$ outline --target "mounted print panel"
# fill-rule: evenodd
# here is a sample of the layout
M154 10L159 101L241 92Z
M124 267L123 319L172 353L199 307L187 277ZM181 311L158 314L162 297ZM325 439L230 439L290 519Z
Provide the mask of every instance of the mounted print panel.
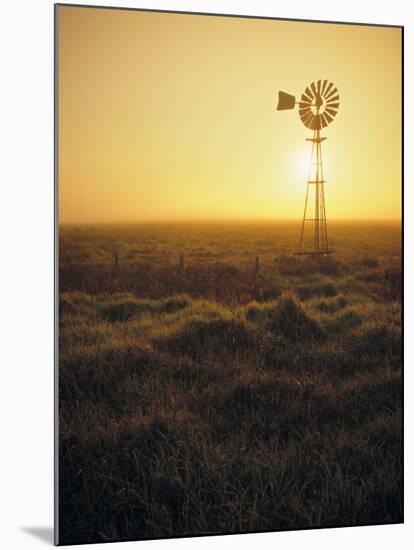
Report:
M56 373L56 544L72 544L394 523L403 522L402 403L402 27L56 5L56 116L58 338Z

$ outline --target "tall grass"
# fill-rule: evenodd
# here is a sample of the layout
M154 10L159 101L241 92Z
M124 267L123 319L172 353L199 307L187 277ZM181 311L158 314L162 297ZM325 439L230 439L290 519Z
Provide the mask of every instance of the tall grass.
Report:
M70 239L81 244L84 266L76 259L89 280L73 277L73 268L62 262L63 282L60 298L60 470L59 475L61 544L66 544L188 535L402 522L402 460L401 306L394 275L385 275L398 269L398 255L378 229L378 244L372 235L372 259L361 249L352 265L343 256L332 269L285 258L283 248L275 260L274 253L262 257L258 274L243 251L244 243L256 243L264 251L278 242L268 227L257 230L253 239L247 232L231 233L232 244L239 242L238 264L216 263L231 246L222 241L226 231L185 233L177 227L171 241L185 243L186 263L180 270L176 260L169 267L149 260L146 270L133 262L125 268L125 255L152 257L151 247L169 238L162 228L156 240L148 227L142 241L119 247L120 277L112 280L98 257L113 257L108 238L122 242L133 230L107 230L104 236L88 233ZM206 263L193 264L194 252L205 255ZM79 249L66 247L66 258L77 256Z

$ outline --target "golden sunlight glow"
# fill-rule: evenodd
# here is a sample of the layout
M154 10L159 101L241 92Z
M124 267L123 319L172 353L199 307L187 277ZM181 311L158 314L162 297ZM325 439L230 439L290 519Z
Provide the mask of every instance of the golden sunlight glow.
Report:
M311 135L295 111L276 111L277 91L282 90L299 96L310 82L325 78L335 83L342 98L337 117L323 133L328 139L323 144L328 219L399 219L401 215L401 29L393 28L158 13L62 6L58 7L59 164L59 214L61 223L196 219L298 219L302 216L311 144L304 139Z
M309 175L310 171L311 147L309 143L304 143L301 147L296 150L292 156L292 181L297 182L303 188L305 188L305 183Z

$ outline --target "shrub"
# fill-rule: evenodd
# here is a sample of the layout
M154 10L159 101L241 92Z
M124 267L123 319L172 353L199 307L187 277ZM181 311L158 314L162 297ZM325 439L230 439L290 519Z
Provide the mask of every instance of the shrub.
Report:
M281 275L294 276L305 276L314 273L336 276L340 275L347 270L346 265L339 261L328 258L322 258L303 257L287 256L283 255L275 259L275 262Z
M323 333L319 325L314 319L307 315L301 305L295 299L293 295L289 294L284 294L279 301L278 307L275 313L272 317L268 326L273 331L279 330L289 339L293 341L301 339L317 339L322 337Z
M376 268L379 266L379 262L377 258L375 257L364 257L360 260L359 264L360 266L370 268Z
M323 258L319 260L319 272L326 275L334 276L338 276L348 271L348 269L346 265L340 261L334 260L331 258Z
M184 309L191 304L191 300L188 296L184 295L174 296L161 301L159 307L159 313L166 313L171 314Z
M274 261L281 275L290 276L302 276L317 272L317 263L311 258L306 258L299 259L298 257L292 256L283 255L275 259Z
M170 314L182 310L191 304L191 299L184 295L180 296L174 296L161 300L156 300L144 299L138 300L132 296L119 300L114 301L101 307L101 314L104 319L112 323L117 322L126 321L135 316L146 314Z
M344 308L348 304L347 300L344 296L340 296L335 300L323 300L315 303L315 308L322 312L327 313L335 313Z
M229 351L236 352L240 349L247 348L253 336L242 320L231 318L206 318L200 317L191 319L183 325L175 332L159 339L159 345L167 347L170 353L180 353L187 354L195 358L199 357L208 352L219 353L225 351Z
M306 300L314 296L332 297L337 295L337 290L335 286L330 282L325 283L316 284L308 285L302 285L297 288L297 292L301 300Z
M384 274L385 279L386 283L386 292L388 299L401 300L402 296L403 288L403 276L401 267L391 268L385 269Z
M140 375L148 369L159 365L160 359L158 354L149 345L137 343L132 347L121 342L117 345L110 343L98 350L83 348L80 354L61 358L59 373L60 398L68 402L78 399L88 399L92 401L104 401L111 406L122 401L119 397L122 381L133 373Z
M110 322L126 321L135 315L140 311L137 301L131 298L123 301L117 301L105 306L101 308L102 317L106 320Z
M351 329L356 326L360 325L362 321L361 316L357 312L352 309L348 309L348 310L334 317L335 318L325 320L325 327L328 332L344 332Z
M245 310L246 319L263 324L265 329L271 332L281 333L287 338L292 341L303 339L317 339L323 336L322 330L316 321L307 314L292 294L286 293L281 296L278 302L273 302L262 305L257 303L250 304Z
M60 314L85 314L90 307L93 302L92 298L89 294L82 292L73 291L71 292L61 292L59 299L59 308Z
M361 331L353 335L347 340L348 347L352 353L358 356L367 355L371 355L384 357L388 355L400 357L402 353L402 342L401 331L385 325L374 326L368 328L362 327Z

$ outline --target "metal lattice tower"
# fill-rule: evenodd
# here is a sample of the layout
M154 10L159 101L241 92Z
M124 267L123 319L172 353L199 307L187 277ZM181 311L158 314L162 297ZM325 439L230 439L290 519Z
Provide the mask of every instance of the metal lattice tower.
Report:
M339 104L339 96L337 88L326 80L320 80L307 87L301 97L300 102L296 102L295 96L280 91L277 110L288 110L293 109L295 105L299 104L299 115L304 125L313 131L313 137L305 140L312 143L311 157L307 183L305 205L300 234L299 248L296 254L301 255L323 256L332 253L328 245L328 238L324 186L325 182L323 173L322 150L322 142L328 138L320 136L320 130L332 122L338 110ZM313 223L312 240L311 246L305 242L305 237L309 232L307 228L309 224L307 222Z

